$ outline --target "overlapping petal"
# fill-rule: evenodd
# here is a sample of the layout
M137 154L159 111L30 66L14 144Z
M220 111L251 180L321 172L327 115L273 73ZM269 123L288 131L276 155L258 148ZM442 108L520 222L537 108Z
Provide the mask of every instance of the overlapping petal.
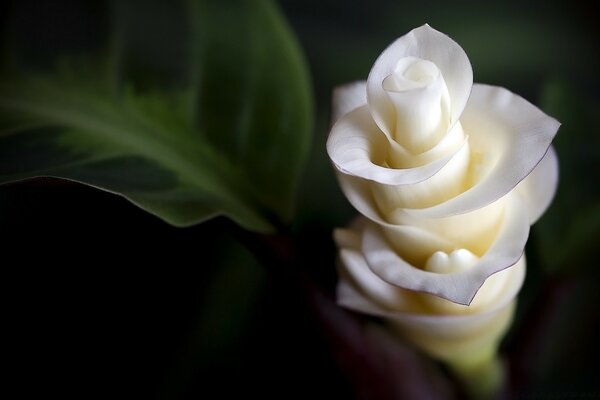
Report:
M441 274L429 272L412 265L400 256L389 244L381 230L374 225L370 225L364 232L362 246L362 251L367 262L372 271L383 280L395 286L410 290L429 293L456 303L466 305L470 304L475 295L487 278L496 273L515 264L521 258L529 232L529 227L527 211L519 201L516 194L511 196L507 203L502 225L493 243L473 267L461 272L448 274Z
M394 73L399 60L408 57L414 57L432 62L440 71L447 87L450 99L450 125L457 122L468 100L472 84L472 70L470 62L463 49L449 37L427 25L423 25L398 39L382 52L374 64L367 79L367 95L369 106L373 119L383 132L393 138L395 119L394 106L383 87L383 83L386 78Z
M514 308L514 298L522 285L525 274L525 262L522 256L513 267L497 274L505 274L502 285L492 298L486 299L489 306L475 309L454 307L449 314L446 304L440 305L440 299L433 295L422 294L399 288L384 281L371 271L360 248L360 238L366 222L335 236L341 249L340 278L337 291L338 304L356 311L383 317L392 325L400 329L403 335L420 347L439 358L451 361L473 355L482 357L482 353L493 351L497 343L509 324ZM340 236L353 236L352 241L344 240ZM475 301L482 295L478 294Z
M333 92L332 107L332 123L334 123L342 116L359 107L367 104L366 91L366 81L357 81L351 83L336 87Z
M524 250L530 227L548 207L556 189L558 178L558 161L551 144L560 124L523 98L503 88L477 84L473 85L471 64L460 46L443 34L424 24L396 41L377 58L366 82L358 82L337 89L334 95L334 123L327 144L327 151L336 169L340 187L350 202L363 216L348 229L337 230L335 236L340 252L339 303L351 309L383 317L416 344L430 353L453 363L465 358L460 352L473 352L483 358L491 356L512 317L516 295L522 284L525 272Z
M464 213L478 209L494 202L513 189L532 172L548 151L552 140L557 133L560 123L524 99L503 88L492 86L476 84L461 119L462 126L468 136L472 154L472 183L469 189L448 201L433 207L406 211L420 217L437 218ZM556 185L555 181L548 186Z
M421 182L431 177L443 168L466 144L465 140L461 142L453 141L451 152L436 160L418 167L402 169L390 168L385 165L389 154L394 151L387 137L378 128L370 116L368 107L364 106L356 108L339 119L332 129L327 142L327 151L336 168L343 174L353 176L383 184L392 185L407 185Z
M530 224L534 224L549 206L555 194L558 182L558 159L555 151L551 145L545 156L535 168L515 189L521 193L529 212Z

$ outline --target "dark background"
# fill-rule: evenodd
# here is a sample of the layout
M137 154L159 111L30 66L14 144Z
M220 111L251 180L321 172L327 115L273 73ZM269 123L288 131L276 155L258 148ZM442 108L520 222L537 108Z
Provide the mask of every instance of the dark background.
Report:
M471 58L475 81L504 86L534 102L564 123L555 142L561 163L561 185L554 205L534 229L528 246L529 270L514 327L503 346L503 354L510 360L515 398L600 398L597 329L599 311L598 215L599 123L596 117L600 98L597 11L581 2L501 2L482 5L477 2L325 1L280 1L280 5L307 56L314 84L316 120L312 151L299 195L298 214L292 229L301 272L281 272L246 247L245 235L222 217L189 229L174 229L119 197L77 184L46 179L17 183L0 188L0 227L3 255L3 329L7 387L17 399L40 393L68 398L209 398L214 389L222 398L256 394L267 398L368 397L346 363L352 363L332 342L342 341L319 316L311 292L297 283L298 274L330 295L334 280L334 252L330 229L345 224L354 212L340 193L324 151L329 122L330 93L334 85L365 78L375 58L393 39L426 22L455 39ZM98 1L28 1L10 1L1 6L4 40L17 43L27 64L46 67L56 55L91 51L106 38L111 19L105 3Z

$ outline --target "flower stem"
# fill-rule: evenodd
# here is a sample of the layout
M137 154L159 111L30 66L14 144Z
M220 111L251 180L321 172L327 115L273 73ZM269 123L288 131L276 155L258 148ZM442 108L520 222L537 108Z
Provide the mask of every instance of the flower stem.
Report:
M476 400L494 398L499 392L503 385L505 378L505 369L503 363L496 355L496 351L492 351L478 359L468 363L455 363L449 365L451 369L460 380L470 398Z

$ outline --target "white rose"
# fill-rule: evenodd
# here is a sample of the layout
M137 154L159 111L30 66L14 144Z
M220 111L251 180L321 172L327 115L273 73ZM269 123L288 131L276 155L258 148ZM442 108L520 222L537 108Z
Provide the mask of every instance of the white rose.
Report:
M546 209L554 194L558 177L557 161L551 142L560 124L527 101L503 88L472 83L471 63L460 46L444 34L424 25L399 38L380 55L373 66L366 82L358 82L338 88L334 94L334 124L327 143L328 153L337 171L341 186L348 199L363 216L350 226L335 233L341 260L338 302L345 307L384 318L409 340L429 353L460 368L469 368L492 356L512 317L516 296L523 282L525 270L524 249L530 226Z

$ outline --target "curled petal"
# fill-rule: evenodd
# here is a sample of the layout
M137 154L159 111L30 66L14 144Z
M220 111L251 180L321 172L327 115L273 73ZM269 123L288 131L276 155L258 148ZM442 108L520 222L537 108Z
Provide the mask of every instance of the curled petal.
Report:
M406 249L406 230L408 226L413 226L428 232L428 235L435 235L439 240L431 243L440 243L441 240L454 246L466 248L477 254L483 254L487 249L496 236L499 222L504 212L505 199L501 199L480 209L468 213L442 218L422 218L413 214L415 210L399 209L388 215L383 215L380 211L374 198L370 181L339 173L337 177L343 192L348 200L359 212L372 221L383 227L385 233L393 243L395 248L403 255L418 252L421 260L423 256L423 249L428 248L428 243L424 240L421 246L412 241L415 245L413 250Z
M534 224L549 206L555 194L558 182L558 161L556 153L552 145L542 160L528 176L515 188L520 192L529 211L530 224Z
M394 136L395 122L395 114L394 107L382 84L386 78L394 73L399 60L408 57L414 57L432 62L439 69L446 84L450 100L450 125L457 122L468 100L472 84L472 69L468 57L460 46L446 35L432 28L428 25L423 25L398 39L385 50L374 63L367 80L367 98L373 118L382 131L387 134L390 138Z
M355 311L377 316L382 316L386 313L385 309L361 292L345 278L341 276L336 288L336 293L337 303L341 306Z
M340 280L337 287L337 300L340 305L359 312L383 317L411 341L434 356L449 361L459 359L464 361L465 355L476 355L484 357L482 353L494 351L500 338L507 328L514 311L514 298L523 284L525 273L525 264L523 258L514 266L505 271L511 275L491 307L462 314L438 315L420 307L414 297L419 296L404 290L396 288L382 281L371 272L364 258L358 250L347 248L343 250L352 255L342 260ZM431 297L433 301L435 296L421 295Z
M333 92L332 111L332 123L335 123L340 117L353 110L359 107L367 104L366 91L366 81L359 81L336 87Z
M405 57L397 63L394 73L386 78L383 83L383 87L395 109L395 119L394 140L413 153L418 154L431 148L442 138L449 128L449 95L442 75L436 65L428 61L412 57Z
M421 166L433 162L456 152L468 142L460 123L456 123L451 130L447 132L435 146L428 150L418 154L414 154L410 152L394 140L389 142L390 148L387 163L390 168L405 169Z
M341 188L350 202L362 215L347 229L338 229L334 236L340 251L339 264L338 303L348 308L380 317L420 348L460 369L469 370L491 359L514 314L516 296L522 285L525 274L524 248L529 234L529 226L544 213L555 193L558 179L558 161L551 144L560 124L523 98L503 88L477 84L473 86L471 65L462 48L445 35L424 24L395 41L376 59L366 82L358 82L336 89L333 108L335 122L327 142L327 151L335 167Z
M382 217L374 200L369 181L339 171L336 175L341 188L348 201L363 215L375 222L384 224L388 223Z
M336 168L344 174L359 177L383 184L394 185L414 184L426 180L442 169L467 144L464 140L449 153L435 161L419 167L403 169L396 169L383 166L390 151L390 146L389 142L372 120L367 107L359 107L343 116L333 127L327 142L327 151Z
M347 280L352 282L363 291L365 295L387 310L410 309L414 310L415 306L412 301L411 297L406 295L406 293L380 279L377 275L373 274L368 268L364 268L366 264L363 257L359 251L348 249L343 249L340 253L342 268L339 275L345 274Z
M428 179L418 183L407 185L385 185L378 183L373 183L372 187L375 199L380 209L389 221L389 215L398 209L409 208L421 208L436 205L459 194L464 190L465 180L469 165L469 146L465 145L435 174Z
M340 272L340 282L337 289L337 297L338 303L356 311L364 312L374 315L398 318L409 318L413 320L446 320L456 318L461 320L475 313L480 314L490 313L507 305L516 295L523 284L525 273L525 260L522 256L515 265L500 272L499 274L509 273L511 277L507 276L488 307L480 307L475 310L471 310L467 307L453 313L447 313L443 310L436 309L436 303L433 308L420 306L416 300L420 297L421 301L425 298L435 299L441 301L445 300L433 295L415 293L390 284L384 281L370 269L364 257L359 248L353 246L342 248L344 255L341 259ZM359 232L352 233L360 237Z
M479 360L488 358L496 351L499 341L508 328L513 316L516 302L514 300L504 304L500 307L496 307L484 313L461 315L440 316L420 315L409 315L397 314L387 316L388 321L394 326L406 337L416 345L435 357L451 363L470 364L477 364Z
M414 291L429 293L456 303L466 305L470 304L477 292L489 276L513 265L520 259L529 233L528 216L517 195L510 194L507 204L503 221L495 241L472 268L457 273L445 274L434 273L416 268L403 259L390 247L381 230L370 224L365 230L362 243L362 250L368 265L375 274L385 281L395 286Z
M488 277L479 290L470 305L461 305L433 295L421 295L423 302L428 305L440 315L471 314L483 312L496 308L498 303L503 305L516 296L522 284L525 273L525 258L523 255L515 265L498 272ZM454 251L454 254L461 251Z
M468 213L442 218L422 218L416 217L406 210L398 210L388 217L393 224L417 226L452 242L457 247L466 248L478 255L485 253L496 237L505 211L506 197L491 204ZM383 225L385 233L389 238L394 238L397 225Z
M469 139L473 159L480 159L472 162L472 185L470 189L443 203L432 207L406 211L420 217L436 218L465 213L492 203L509 192L531 173L546 153L559 127L560 123L521 97L514 94L504 88L475 84L469 101L461 118L461 123Z
M379 224L393 249L412 265L419 266L424 266L428 258L437 251L441 251L449 253L458 247L465 248L468 246L457 246L456 242L440 235L435 231L415 225L398 225L386 224L388 225Z

